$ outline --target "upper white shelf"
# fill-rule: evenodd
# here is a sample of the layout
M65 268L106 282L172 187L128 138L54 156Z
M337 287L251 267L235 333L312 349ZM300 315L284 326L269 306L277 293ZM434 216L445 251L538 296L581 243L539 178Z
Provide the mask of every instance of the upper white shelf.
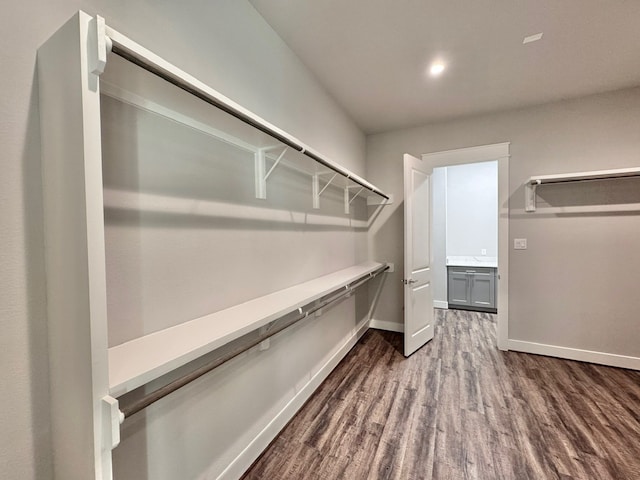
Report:
M109 390L111 395L118 397L236 339L351 283L381 268L384 264L373 262L365 262L244 303L218 312L195 319L109 348Z
M319 208L319 197L324 188L331 184L336 176L344 178L345 213L349 214L349 206L356 197L363 196L368 192L383 199L379 204L388 204L389 196L377 187L338 163L324 156L288 133L282 130L175 66L105 24L98 34L100 47L96 55L109 67L101 75L101 88L104 93L150 111L167 117L254 153L255 157L255 176L256 198L267 199L267 182L272 172L281 162L285 164L290 157L303 157L315 164L313 172L314 208ZM206 117L223 115L237 122L229 132L212 128L204 122L189 117L163 105L157 105L145 98L140 101L135 92L126 92L135 88L136 82L126 82L126 89L110 83L109 70L115 67L123 77L135 80L136 73L127 72L120 62L114 61L114 56L118 56L163 81L187 94L194 101L216 106L218 113L212 113L209 107ZM143 98L151 92L146 88Z
M539 175L530 177L525 183L525 211L532 212L536 210L536 186L543 184L553 184L570 182L611 179L629 177L640 176L640 167L616 169L594 171L547 175Z

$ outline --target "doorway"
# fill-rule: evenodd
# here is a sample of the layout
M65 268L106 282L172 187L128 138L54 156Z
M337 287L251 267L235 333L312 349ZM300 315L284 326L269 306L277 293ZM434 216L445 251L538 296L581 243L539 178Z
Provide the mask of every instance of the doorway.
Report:
M496 293L498 232L497 227L498 214L497 161L489 161L435 168L432 175L433 229L432 241L433 257L432 265L433 303L436 308L452 308L493 313L497 310Z
M425 167L436 169L442 167L447 167L496 161L497 165L498 214L497 227L498 232L497 253L497 262L498 266L496 280L497 302L497 345L500 350L508 350L508 271L509 220L508 216L509 180L508 171L509 149L510 143L504 143L423 154L422 159L425 163ZM433 244L438 241L436 238L442 226L434 223L431 233L432 237L431 242ZM431 202L431 219L434 214L434 202Z

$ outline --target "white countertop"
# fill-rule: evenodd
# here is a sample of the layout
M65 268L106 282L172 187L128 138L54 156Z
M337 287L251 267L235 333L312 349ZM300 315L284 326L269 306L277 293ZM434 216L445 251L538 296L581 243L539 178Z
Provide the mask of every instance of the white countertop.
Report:
M446 262L447 266L458 266L481 267L486 267L497 268L497 257L479 256L446 256Z

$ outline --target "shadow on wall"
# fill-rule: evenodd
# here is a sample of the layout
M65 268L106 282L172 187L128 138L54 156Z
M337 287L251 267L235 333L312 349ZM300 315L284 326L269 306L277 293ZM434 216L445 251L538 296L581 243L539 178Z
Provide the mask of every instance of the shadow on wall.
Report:
M640 178L636 177L594 180L578 182L570 182L559 184L545 184L538 186L536 190L538 197L537 208L542 210L546 207L593 206L637 205L640 211Z
M249 228L255 228L264 223L267 228L296 228L296 223L313 226L319 229L354 228L353 221L366 222L368 214L365 197L357 197L352 201L349 215L344 213L344 189L330 185L321 197L319 210L312 207L312 184L310 175L295 168L294 164L277 166L267 181L267 199L257 199L255 193L254 154L162 117L136 108L108 97L102 97L103 119L102 127L103 143L105 201L107 220L117 222L159 224L180 228L197 224L204 228L210 228L219 222L232 221L239 224L250 223ZM271 167L276 160L267 158L267 168Z
M52 470L50 408L49 396L46 291L44 250L44 226L42 186L40 134L38 104L39 104L37 71L34 63L34 70L27 123L27 130L22 158L23 174L23 191L25 244L26 286L25 285L28 325L28 352L21 351L10 354L14 359L19 355L25 355L24 364L28 366L28 376L30 380L31 424L35 469L34 478L49 478Z

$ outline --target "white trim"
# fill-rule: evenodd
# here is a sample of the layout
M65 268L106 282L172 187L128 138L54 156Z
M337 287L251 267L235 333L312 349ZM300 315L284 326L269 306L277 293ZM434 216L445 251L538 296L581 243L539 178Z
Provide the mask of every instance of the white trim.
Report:
M435 168L470 163L476 163L488 161L498 161L498 167L498 303L497 326L497 345L500 350L507 350L509 345L508 336L509 313L508 290L509 281L508 277L509 269L509 156L510 141L502 143L423 154L422 159L431 167Z
M397 332L401 333L404 332L404 325L396 322L380 320L374 319L372 318L369 323L369 327L375 329L387 331Z
M497 345L499 349L504 351L508 350L509 306L509 246L510 242L509 229L509 157L503 157L498 160L498 259L497 282L498 307L496 332L497 334Z
M434 300L433 303L433 307L436 308L444 309L448 309L448 301Z
M527 353L549 356L571 360L594 363L609 366L636 370L640 370L640 358L609 353L585 350L537 343L517 340L508 340L508 346L509 350L517 351Z
M496 160L497 159L510 156L509 151L510 142L457 149L438 152L426 153L422 155L422 159L430 163L435 162L434 167L443 166L447 166L459 164L474 163Z
M262 453L310 397L320 385L342 360L369 328L369 323L365 320L360 323L355 331L304 386L298 390L295 395L284 407L256 436L225 469L225 470L216 477L217 480L236 480L243 474ZM213 472L205 472L200 478L212 478Z

